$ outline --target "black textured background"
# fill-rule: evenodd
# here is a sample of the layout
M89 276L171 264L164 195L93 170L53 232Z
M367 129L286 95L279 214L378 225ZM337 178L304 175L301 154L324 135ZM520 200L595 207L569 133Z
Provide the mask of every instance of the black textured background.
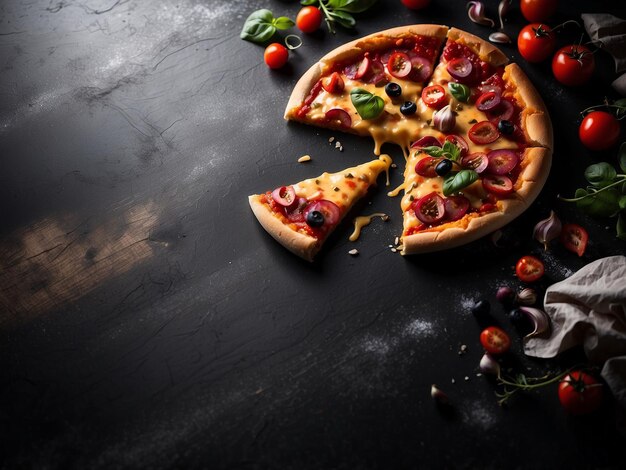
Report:
M247 195L366 161L372 157L372 141L282 121L283 108L298 77L324 53L355 37L398 25L435 22L455 26L485 37L490 31L467 20L463 1L435 1L425 12L410 12L396 0L383 0L358 18L355 32L339 29L334 37L324 29L307 37L283 71L271 71L262 63L263 48L238 39L247 14L263 6L294 18L300 6L296 1L3 0L0 6L0 457L3 468L463 468L622 468L625 442L616 431L614 403L609 399L600 412L588 418L568 418L560 408L554 387L518 396L507 409L497 406L493 383L478 374L480 324L468 311L479 297L492 301L494 319L510 332L515 343L509 363L516 369L539 375L580 361L576 352L553 362L523 357L520 339L493 297L499 285L519 286L512 269L519 256L534 253L546 261L547 275L538 290L569 275L592 260L626 251L614 235L614 220L591 220L555 199L583 184L582 171L591 161L615 161L616 150L594 154L582 148L577 137L580 110L614 96L609 84L615 76L611 59L601 51L596 54L598 68L592 84L580 89L566 89L554 82L548 65L521 64L545 98L555 125L554 165L547 186L535 205L505 231L506 248L495 248L488 239L452 251L404 259L388 249L402 229L398 199L387 198L385 186L375 189L353 214L384 211L392 217L386 224L376 219L355 244L348 241L350 222L337 229L314 265L303 262L282 249L258 225L247 205ZM592 242L582 259L558 247L546 254L531 238L532 226L553 207L564 221L578 222L588 228ZM557 20L577 18L582 11L612 12L626 16L620 1L560 1ZM453 413L439 413L428 393L433 382L446 391L454 404ZM507 20L506 31L514 37L525 22L516 6ZM385 147L400 167L392 173L392 187L402 181L403 158L399 148ZM558 43L578 42L580 31L567 28ZM328 144L331 135L343 142L343 153ZM494 18L498 1L486 1L488 14ZM502 46L509 57L520 60L514 46ZM308 165L295 162L304 153L313 156Z

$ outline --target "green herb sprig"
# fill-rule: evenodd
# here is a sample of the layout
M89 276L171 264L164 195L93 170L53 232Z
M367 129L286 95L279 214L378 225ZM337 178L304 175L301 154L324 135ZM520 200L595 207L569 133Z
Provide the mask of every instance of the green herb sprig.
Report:
M619 166L623 173L618 173L612 165L606 162L594 164L586 168L584 175L589 185L584 188L578 188L575 192L574 198L566 198L559 196L560 201L576 203L577 208L588 215L595 217L617 217L616 234L617 238L626 241L626 141L621 145L618 155Z
M275 18L270 10L266 9L260 9L249 15L245 22L240 34L240 38L249 41L262 44L270 40L277 30L287 30L295 25L294 21L287 17L283 16Z
M335 35L335 24L338 24L346 28L351 29L355 27L356 21L353 14L360 13L365 11L375 4L377 0L302 0L301 5L317 5L324 15L327 26L331 33Z
M431 156L435 157L439 157L446 158L458 163L460 159L461 155L461 149L454 143L449 141L445 141L442 147L434 146L425 147L421 149L421 151Z

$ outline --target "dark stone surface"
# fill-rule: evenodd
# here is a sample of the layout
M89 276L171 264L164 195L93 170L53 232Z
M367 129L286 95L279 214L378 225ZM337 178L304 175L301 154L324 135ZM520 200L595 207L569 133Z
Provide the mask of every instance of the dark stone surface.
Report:
M268 1L4 0L0 5L0 439L2 468L560 468L620 468L625 441L616 432L614 403L609 399L599 414L578 420L563 415L554 387L518 396L507 409L498 407L492 382L476 375L481 354L478 336L481 326L468 311L477 298L491 300L493 316L514 338L512 364L534 375L574 364L581 356L574 353L550 362L523 357L520 338L494 297L498 285L518 286L511 267L521 255L534 253L546 260L547 272L539 291L595 259L625 252L625 245L614 237L613 221L589 219L555 199L556 193L571 194L582 182L582 171L591 161L615 161L615 151L593 154L581 148L576 134L581 109L611 97L612 61L600 51L594 83L582 89L564 89L553 81L548 66L520 63L544 96L555 122L556 150L551 178L538 201L506 231L509 248L494 248L487 239L448 252L404 259L388 250L401 228L398 200L385 197L385 187L374 190L353 213L383 211L391 215L390 222L373 221L356 244L348 242L349 222L339 228L313 265L299 260L278 246L256 222L247 205L246 195L362 162L372 156L372 141L282 121L283 109L296 79L324 53L354 37L401 24L435 22L452 25L486 37L489 31L468 21L462 1L437 1L425 12L410 12L397 1L383 1L357 18L357 30L311 34L283 71L271 71L263 64L262 47L238 39L246 15L263 6L295 18L299 2ZM592 243L582 259L557 247L547 255L530 238L533 225L554 207L564 220L586 226ZM577 18L582 11L617 11L615 2L581 2L561 2L557 20ZM430 384L437 383L453 401L453 413L441 414L429 398ZM399 148L386 147L401 168L391 173L394 187L402 180L402 157ZM513 37L525 23L516 8L505 27ZM566 28L558 43L577 42L580 32ZM330 135L342 140L342 154L327 144ZM308 165L295 162L304 153L314 157ZM514 46L502 47L515 61L519 58ZM497 1L488 1L488 13L494 17ZM358 258L346 253L357 247Z

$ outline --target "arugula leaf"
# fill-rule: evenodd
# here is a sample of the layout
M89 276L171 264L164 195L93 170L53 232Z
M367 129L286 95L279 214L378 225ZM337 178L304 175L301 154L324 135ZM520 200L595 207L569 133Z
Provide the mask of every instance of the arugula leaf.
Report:
M351 100L358 113L362 119L375 119L381 114L384 108L384 100L380 97L368 92L367 90L360 88L354 88L350 94Z
M619 151L618 152L618 159L621 170L625 173L626 173L626 142L623 142L620 147Z
M453 82L449 82L448 87L451 94L459 101L467 103L471 95L471 91L469 87L465 85L459 83Z
M345 12L352 13L360 13L368 9L375 4L377 0L328 0L327 5L329 7L336 11L337 10L341 10Z
M617 220L616 229L617 237L618 239L626 241L626 216L624 213L620 213Z
M615 178L617 174L613 166L605 162L600 163L591 165L585 170L584 175L588 182L597 187L605 186L611 183Z
M445 196L449 196L455 193L477 181L478 177L478 173L473 170L464 169L456 173L451 173L445 178L443 188L443 192Z
M287 17L283 17L274 18L273 13L267 9L260 9L249 15L245 22L240 34L240 38L246 40L257 43L264 43L270 40L272 36L276 33L277 29L284 30L292 27L296 24Z

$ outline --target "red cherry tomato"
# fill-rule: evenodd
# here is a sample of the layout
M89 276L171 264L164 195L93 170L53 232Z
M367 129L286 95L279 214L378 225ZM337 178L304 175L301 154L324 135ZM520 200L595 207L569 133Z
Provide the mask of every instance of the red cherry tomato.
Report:
M388 70L391 75L397 78L403 78L409 75L411 71L412 67L411 61L410 57L406 54L402 52L396 52L391 55L388 60L387 65Z
M519 34L517 43L519 51L523 58L527 61L533 63L541 62L549 58L552 54L555 48L556 41L554 33L549 26L539 23L532 23L522 28Z
M482 185L484 189L490 193L502 196L510 195L513 191L513 184L512 180L508 177L503 175L487 175L482 178Z
M591 375L582 371L573 371L566 376L560 381L558 391L559 400L564 409L569 413L573 415L579 415L588 414L598 409L602 403L603 397L603 385Z
M582 227L576 224L564 224L561 231L560 240L566 249L575 253L580 257L584 254L589 238L587 231Z
M484 145L493 142L498 139L500 135L497 129L496 125L489 121L482 121L475 124L470 128L468 132L468 136L473 143L480 145Z
M286 47L278 43L273 43L268 45L264 53L264 60L267 65L272 69L277 69L283 67L287 63L288 57L288 51Z
M423 89L421 96L424 103L429 107L435 109L439 109L447 102L447 98L445 90L442 86L438 85L431 85Z
M426 224L433 224L442 220L445 215L445 207L443 198L436 192L433 192L413 202L412 207L417 218L422 222Z
M592 53L587 47L580 45L568 45L558 50L553 58L552 65L552 70L556 79L563 84L569 86L579 86L589 81L595 69L595 61Z
M323 13L317 8L313 6L306 6L301 9L297 15L296 20L296 25L302 32L307 33L311 33L319 29L323 19Z
M540 279L544 275L545 270L543 262L534 256L527 255L520 258L516 265L516 276L523 282L534 282Z
M603 111L593 111L586 115L582 121L579 130L579 137L582 143L590 150L599 151L608 149L612 147L618 142L620 135L620 126L618 120L610 113Z
M408 8L414 10L419 10L424 8L430 4L431 0L401 0L401 3Z
M495 355L506 353L510 348L511 341L507 333L499 327L491 326L483 330L480 335L480 340L481 344L487 353Z
M415 170L418 175L426 177L433 178L438 176L435 170L435 168L441 160L440 158L430 157L424 157L418 161L415 167Z
M530 22L543 22L550 18L556 12L558 0L520 0L520 8L524 17Z
M345 86L344 81L340 74L337 72L333 72L332 74L322 79L322 88L329 93L337 94L343 91Z

